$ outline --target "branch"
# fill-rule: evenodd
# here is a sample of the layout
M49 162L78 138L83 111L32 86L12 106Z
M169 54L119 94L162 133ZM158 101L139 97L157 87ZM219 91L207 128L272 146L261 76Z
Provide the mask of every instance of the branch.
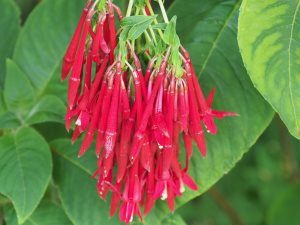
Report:
M242 219L238 214L236 211L225 198L216 187L212 187L208 192L212 198L217 204L228 216L231 220L234 225L245 225L245 224Z

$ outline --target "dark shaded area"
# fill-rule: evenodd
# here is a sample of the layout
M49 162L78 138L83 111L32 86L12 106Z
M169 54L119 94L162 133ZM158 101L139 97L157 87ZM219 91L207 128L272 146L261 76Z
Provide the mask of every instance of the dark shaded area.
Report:
M41 0L15 0L16 4L17 3L21 10L21 16L22 22L23 24L30 13L33 9Z
M280 224L275 221L289 221L289 225L296 225L300 223L299 208L290 200L300 197L300 151L299 153L300 145L299 141L290 136L286 128L277 116L273 122L252 148L229 174L225 176L205 194L195 199L176 211L182 215L188 225L271 225ZM288 210L293 217L288 217L285 211ZM289 201L291 205L287 208Z

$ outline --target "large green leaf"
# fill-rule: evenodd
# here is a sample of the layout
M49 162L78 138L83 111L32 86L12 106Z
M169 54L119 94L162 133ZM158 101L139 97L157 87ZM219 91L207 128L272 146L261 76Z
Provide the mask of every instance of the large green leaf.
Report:
M16 48L13 57L14 61L28 78L35 90L34 95L35 101L31 104L37 106L30 109L22 119L27 124L34 124L48 121L63 122L62 115L64 114L63 103L60 99L65 99L66 85L60 81L59 71L63 55L78 19L84 4L83 0L68 1L54 0L45 0L36 7L27 20L17 41ZM17 88L12 85L10 88ZM26 102L21 101L27 106Z
M34 101L34 90L30 82L26 76L14 62L10 60L7 60L7 76L5 80L4 93L4 97L8 110L18 113L21 117L29 111L29 109Z
M6 58L11 56L16 41L20 30L20 18L19 20L20 13L18 9L18 8L13 1L9 0L0 0L0 16L1 14L0 21L0 32L1 36L0 47L0 89L2 88L4 79L5 71L5 60Z
M300 0L271 0L267 1L245 0L241 7L241 12L239 20L239 35L238 39L245 65L254 84L259 91L278 113L290 131L295 137L300 138L300 71L300 22L299 24L300 16Z
M62 58L70 38L74 30L85 1L79 0L70 1L62 0L45 0L35 8L28 18L17 42L15 51L13 57L15 61L26 74L37 91L37 95L43 94L46 90L55 88L55 90L61 88L60 86L65 84L56 81L59 79L53 77L60 66ZM47 86L52 86L51 88Z
M207 1L203 0L190 0L188 5L184 0L178 0L174 2L169 11L173 15L177 14L179 35L182 38L184 46L190 51L196 69L201 77L200 81L207 95L211 88L216 87L217 91L214 107L218 109L225 109L239 113L240 117L228 118L217 122L219 129L217 136L207 135L208 143L208 157L202 158L196 149L193 156L191 170L191 174L199 185L200 189L197 193L188 191L179 199L179 204L183 204L198 195L202 194L216 182L225 174L229 172L255 142L270 122L273 116L273 112L253 86L244 67L239 51L237 41L237 22L238 12L241 2L236 0L228 0L224 1L216 0ZM158 217L163 217L166 211L161 207L153 213Z
M186 223L180 215L176 214L172 214L168 216L161 222L161 225L187 225Z
M61 207L61 206L51 202L42 202L38 207L36 210L22 225L72 225L71 221L70 221ZM6 225L18 225L17 217L15 212L13 208L11 207L5 207L5 217Z
M0 120L0 128L5 129L12 129L20 127L21 125L19 118L13 113L11 112L6 112L2 114L1 113Z
M36 96L33 88L28 78L20 68L11 60L7 60L7 76L5 80L4 93L4 100L8 110L0 114L0 124L2 128L14 128L17 123L13 122L19 119L19 124L25 124L30 125L50 121L63 123L63 116L62 116L65 112L65 105L61 99L53 95L43 95L39 97Z
M77 152L80 146L77 142L73 147L69 139L63 139L52 142L51 147L54 158L54 179L58 187L64 209L71 220L76 225L102 225L111 224L109 225L119 224L118 218L114 217L113 219L109 219L109 205L101 200L98 196L96 189L96 181L91 178L92 175L96 168L96 158L91 151L81 159L78 159Z
M23 223L33 212L42 198L50 179L52 167L51 156L47 143L45 141L37 132L30 128L23 128L12 134L6 134L0 138L0 193L8 197L13 203L16 210L19 223Z
M38 100L27 116L25 123L30 124L35 124L50 121L63 123L63 116L65 112L65 106L61 99L53 95L45 95L47 96L43 96L39 101Z

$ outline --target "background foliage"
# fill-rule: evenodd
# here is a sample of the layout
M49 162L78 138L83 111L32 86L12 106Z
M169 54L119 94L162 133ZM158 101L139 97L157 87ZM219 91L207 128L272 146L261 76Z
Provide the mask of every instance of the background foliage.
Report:
M283 224L288 219L290 225L299 224L300 174L298 165L300 159L299 142L289 134L285 126L295 138L300 138L300 99L299 60L300 26L298 13L300 5L298 0L274 0L257 2L253 0L188 0L176 0L165 2L169 7L169 14L178 16L178 32L184 46L190 51L201 83L206 93L213 87L217 87L217 93L215 107L237 112L241 115L237 118L229 118L218 123L219 131L217 137L207 136L209 153L205 160L195 151L193 158L191 172L200 187L199 193L188 192L178 200L177 206L182 206L172 215L168 214L165 206L160 205L145 219L144 224L180 225L185 224L265 224L270 225ZM54 224L73 224L80 225L119 224L118 218L109 219L107 204L98 199L94 182L90 177L95 168L94 156L77 159L78 144L72 146L63 125L66 85L59 80L60 63L69 40L78 20L84 1L80 0L21 0L0 0L0 129L0 222L8 225L23 224L49 225ZM125 9L126 0L119 0L118 3ZM237 164L244 154L251 149L251 151ZM279 116L274 117L274 109ZM225 175L236 165L229 175Z

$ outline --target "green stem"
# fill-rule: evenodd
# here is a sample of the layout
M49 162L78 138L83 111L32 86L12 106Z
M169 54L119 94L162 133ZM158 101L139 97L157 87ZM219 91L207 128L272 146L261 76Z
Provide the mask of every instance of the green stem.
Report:
M146 30L144 33L147 41L151 43L152 43L152 40L148 32Z
M162 13L163 17L165 23L169 23L169 21L165 8L162 0L158 0L159 5Z
M147 0L146 3L150 13L152 16L155 15L152 7L150 2L148 1L150 0ZM161 29L158 29L158 32L161 38L163 38L164 34L163 36L163 33ZM155 24L158 24L158 22L156 18L154 21Z
M129 17L131 14L131 12L133 8L134 0L129 0L128 9L127 7L126 17Z
M157 42L155 34L152 27L150 25L149 29L152 37L155 45L157 45ZM146 15L148 14L146 12L144 8L143 10L143 14Z

